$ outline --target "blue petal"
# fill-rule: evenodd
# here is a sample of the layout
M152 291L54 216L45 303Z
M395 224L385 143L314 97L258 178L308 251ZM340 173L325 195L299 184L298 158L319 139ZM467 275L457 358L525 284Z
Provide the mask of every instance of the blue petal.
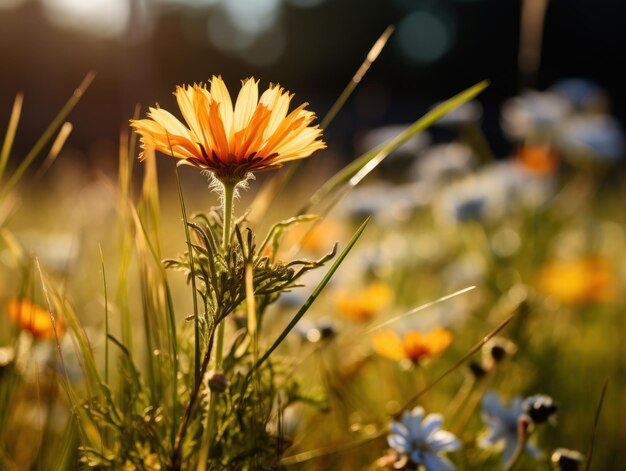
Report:
M537 459L541 458L543 454L535 445L529 442L527 442L525 448L526 452L534 458Z
M403 423L407 428L411 438L415 441L423 441L425 438L422 427L422 421L424 413L424 409L421 407L416 407L409 413L405 413L403 416Z
M410 452L411 448L410 442L402 435L392 434L387 437L387 441L390 447L397 451L401 453L406 453Z
M415 464L423 464L424 460L424 455L425 455L422 451L418 450L415 450L411 451L410 456L411 461Z
M504 446L502 460L503 458L503 464L506 465L510 460L514 454L517 448L517 439L513 440L507 439Z
M440 430L432 434L428 442L429 447L433 452L448 451L452 451L457 450L461 448L461 443L451 432Z
M392 422L390 426L392 432L398 435L400 435L406 438L410 438L410 434L408 430L405 426L406 425L396 422Z
M443 418L441 414L430 414L426 416L422 424L424 436L426 439L436 431L441 429L443 422Z
M489 448L493 446L498 442L503 439L507 437L507 435L504 431L501 423L495 423L487 430L487 435L481 438L478 443L481 448Z
M456 468L454 466L450 461L444 458L433 453L424 453L423 458L423 463L427 471L455 471Z
M486 393L483 397L482 402L482 407L484 412L490 416L495 417L502 417L506 412L503 406L499 397L496 393L490 391Z

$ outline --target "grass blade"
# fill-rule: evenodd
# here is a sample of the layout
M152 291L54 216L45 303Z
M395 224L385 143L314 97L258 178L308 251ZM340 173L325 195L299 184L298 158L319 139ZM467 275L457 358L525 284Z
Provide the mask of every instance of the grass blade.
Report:
M65 122L62 126L54 141L46 159L38 169L34 177L35 180L42 178L52 165L53 165L72 131L73 127L70 122Z
M266 361L273 352L282 342L308 310L325 287L350 251L362 234L370 219L368 217L357 230L347 245L340 254L319 284L317 285L315 289L282 332L267 351L259 358L248 373L248 378L265 361Z
M104 295L105 332L104 353L104 379L106 384L109 384L109 357L108 338L110 333L109 330L109 317L108 300L107 285L106 276L103 252L100 244L99 249L101 263L101 267Z
M14 105L13 105L6 134L0 154L0 178L1 180L7 164L19 121L23 103L23 93L18 93L15 98Z
M355 186L373 170L392 152L417 133L424 130L448 113L474 98L488 86L488 81L482 81L435 107L397 136L386 143L364 154L353 162L342 169L330 179L312 196L307 204L299 210L298 215L310 212L311 208L319 204L337 190L346 185L350 188Z
M280 463L285 466L298 464L356 448L366 444L381 437L386 433L385 429L381 429L369 436L350 442L334 446L316 449L307 451L283 458ZM515 313L507 318L492 330L453 365L442 373L439 377L425 387L409 400L392 418L397 420L401 415L403 411L411 407L418 399L460 366L481 348L489 340L509 324L515 315Z
M374 434L357 440L336 446L331 447L327 447L310 450L283 458L280 463L283 466L290 466L302 463L324 457L343 452L352 450L369 443L374 440L383 436L385 431L379 431Z
M117 277L116 304L120 312L120 321L122 341L129 351L133 351L132 323L130 317L129 294L128 287L130 266L132 257L133 235L133 221L129 209L132 205L131 185L133 168L133 161L130 157L130 148L128 131L124 129L120 133L120 140L118 170L119 216L119 235L120 253Z
M89 72L60 111L29 152L23 159L17 169L9 179L0 194L0 201L4 199L9 192L14 188L21 179L26 171L43 148L55 134L65 121L66 118L81 98L95 77L95 72Z
M590 443L586 462L585 471L589 471L591 467L592 460L595 443L596 434L600 416L607 390L608 386L608 377L604 383L601 393L600 399L595 413L594 422L590 439Z
M188 219L184 199L180 178L178 170L178 166L174 163L176 159L172 159L177 187L181 213L182 214L190 268L191 276L192 297L194 317L194 376L195 388L198 388L201 380L200 373L201 354L200 351L200 339L199 318L197 298L196 276L195 272L194 251L191 242ZM167 137L172 157L174 157L168 133Z
M369 69L373 63L379 56L391 35L395 29L394 25L389 25L375 43L367 54L366 58L336 101L320 123L320 127L325 130L329 125L348 99Z
M379 56L395 29L394 25L389 25L377 40L367 54L366 58L345 88L326 114L320 123L320 127L325 130L327 129L335 117L361 81L373 63ZM248 219L253 222L257 222L261 220L272 202L280 191L287 183L291 178L302 161L295 161L288 168L274 175L264 186L259 192L252 205Z
M395 419L399 418L402 412L412 407L417 401L421 397L444 379L469 359L473 355L480 350L485 343L486 343L508 325L515 316L515 313L508 317L498 325L476 344L464 355L438 377L427 385L405 403L405 404L394 416Z
M470 286L463 289L457 291L448 295L441 297L433 301L424 304L412 309L400 315L394 317L367 329L365 333L370 333L376 330L386 326L399 320L403 318L417 313L421 311L465 293L471 291L477 287L475 286Z

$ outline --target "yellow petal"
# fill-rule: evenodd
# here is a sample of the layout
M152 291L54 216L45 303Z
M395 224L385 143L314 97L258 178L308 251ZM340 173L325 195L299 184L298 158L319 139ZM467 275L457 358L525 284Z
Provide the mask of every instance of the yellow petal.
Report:
M149 108L148 116L152 118L155 122L159 124L171 135L175 135L190 138L190 134L188 129L174 116L166 110L159 108Z
M390 330L386 330L375 333L372 340L374 349L378 354L386 358L398 361L405 359L406 357L405 351L403 343L398 334Z
M426 334L425 338L427 346L429 356L433 357L438 355L447 349L450 344L452 340L452 335L450 331L441 327L437 327L432 331Z
M194 109L197 117L200 130L200 135L198 136L207 153L209 153L216 148L216 144L213 138L213 136L210 130L210 124L209 111L211 100L210 94L203 88L196 86L194 88Z
M263 138L263 132L271 116L270 109L259 103L249 123L244 132L241 144L236 146L237 150L236 154L238 158L242 159L247 157L251 154L258 151Z
M257 107L258 101L258 81L256 81L252 78L249 78L242 83L242 87L237 98L234 111L234 133L247 127Z
M324 143L316 140L321 136L321 130L318 128L306 128L294 134L294 138L286 142L275 150L279 155L277 161L284 162L300 158L306 157L316 150L326 147Z
M178 105L184 118L188 125L193 135L198 136L202 135L194 106L194 88L190 85L185 87L177 87L177 88L174 94L177 100Z
M279 126L283 121L287 115L288 110L290 102L293 96L288 93L281 93L277 100L272 108L272 115L268 124L267 128L265 132L265 138L272 136Z
M233 127L233 107L230 95L221 77L212 76L211 82L210 95L214 101L220 104L220 112L223 125L227 138L230 138Z
M30 332L34 337L45 339L51 339L55 337L55 327L58 336L61 336L63 331L63 323L57 318L55 324L53 324L50 313L46 310L32 303L26 299L19 300L17 299L10 299L7 305L7 310L10 320L22 329Z
M209 128L216 148L214 149L223 162L226 162L229 157L229 148L227 136L221 113L221 104L215 102L210 104L209 113Z

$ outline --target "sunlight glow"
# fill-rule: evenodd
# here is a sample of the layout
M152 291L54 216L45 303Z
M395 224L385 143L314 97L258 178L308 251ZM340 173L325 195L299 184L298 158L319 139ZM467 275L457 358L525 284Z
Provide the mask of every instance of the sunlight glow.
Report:
M9 9L14 8L20 5L26 1L24 0L0 0L0 9Z
M121 35L126 31L130 17L130 5L128 0L40 0L46 14L52 23L63 28L81 30L102 37L113 37Z
M453 42L452 32L446 23L443 18L430 12L422 11L415 11L404 18L398 26L397 35L398 44L404 56L413 62L419 65L426 65L437 61L447 53Z
M255 34L265 31L272 27L276 22L280 10L281 0L231 0L223 3L223 6L227 15L232 22L240 31Z

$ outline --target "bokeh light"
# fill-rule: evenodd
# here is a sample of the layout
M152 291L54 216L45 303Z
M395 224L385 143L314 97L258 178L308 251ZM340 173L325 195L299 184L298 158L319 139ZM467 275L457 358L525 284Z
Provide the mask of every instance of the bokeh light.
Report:
M242 32L253 34L258 34L272 27L276 22L280 8L280 0L230 0L223 2L223 7L227 15L233 24Z
M397 42L403 55L409 60L417 65L428 65L442 58L450 49L454 41L454 31L440 15L425 11L416 11L406 16L398 25L397 38Z
M211 6L219 4L223 0L161 0L162 3L167 4L171 4L178 5L186 7L204 7Z
M128 26L130 18L130 5L128 0L40 0L45 12L51 22L59 27L86 31L98 36L107 37L113 37L118 36L125 32Z
M286 0L287 3L297 7L304 8L311 8L319 5L323 3L325 0Z
M0 1L0 9L10 9L18 6L24 3L25 3L26 0L4 0Z

